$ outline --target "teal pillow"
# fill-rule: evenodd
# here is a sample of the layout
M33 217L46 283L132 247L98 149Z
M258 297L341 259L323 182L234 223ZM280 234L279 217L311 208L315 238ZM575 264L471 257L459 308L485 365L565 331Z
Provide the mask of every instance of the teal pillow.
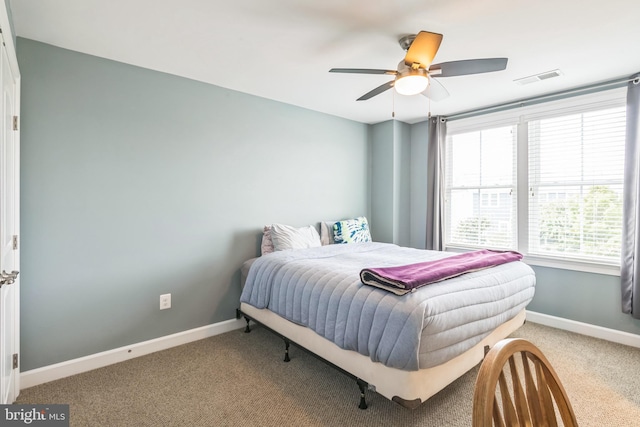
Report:
M333 226L334 238L335 243L345 243L368 242L372 242L368 222L366 217L359 217L354 219L344 220L336 222Z

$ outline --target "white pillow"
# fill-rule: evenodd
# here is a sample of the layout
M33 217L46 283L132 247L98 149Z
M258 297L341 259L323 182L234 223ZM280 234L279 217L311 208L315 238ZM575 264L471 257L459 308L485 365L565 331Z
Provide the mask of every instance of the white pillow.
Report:
M309 226L297 228L281 224L272 224L271 229L271 236L275 251L278 251L292 249L300 249L321 246L321 241L318 232L314 226Z

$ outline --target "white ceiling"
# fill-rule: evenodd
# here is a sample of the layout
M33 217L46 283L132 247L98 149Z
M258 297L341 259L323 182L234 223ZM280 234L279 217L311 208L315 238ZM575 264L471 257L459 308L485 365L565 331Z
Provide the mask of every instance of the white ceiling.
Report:
M389 120L395 108L395 119L411 123L425 120L428 113L445 115L630 75L640 70L640 0L446 0L236 0L232 1L180 0L10 0L17 35L61 47L172 74L366 123L375 123ZM430 103L423 95L401 96L390 90L367 101L354 101L360 96L388 80L390 76L327 73L331 67L394 69L405 53L398 44L399 37L422 30L442 33L444 38L434 62L491 57L509 57L506 71L439 79L451 94L446 100ZM563 76L523 86L512 80L560 68Z

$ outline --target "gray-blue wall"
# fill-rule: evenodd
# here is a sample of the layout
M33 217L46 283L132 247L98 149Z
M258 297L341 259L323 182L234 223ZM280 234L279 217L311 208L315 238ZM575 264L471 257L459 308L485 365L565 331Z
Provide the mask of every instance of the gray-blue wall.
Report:
M18 58L22 76L21 149L21 289L21 367L23 371L234 318L239 296L238 269L243 261L258 254L262 225L277 222L300 226L326 220L369 214L369 130L367 125L158 72L151 71L18 38ZM172 309L159 311L159 294L172 293Z
M426 227L427 210L428 208L426 187L428 179L427 169L428 149L428 139L429 121L425 121L411 125L410 161L409 166L410 172L410 183L409 228L408 232L410 241L409 246L421 249L426 249L426 238L427 234Z
M634 318L621 312L621 297L620 276L615 276L544 267L533 266L537 278L536 292L533 300L527 308L532 311L640 335L640 320Z
M370 217L372 238L376 241L393 243L395 238L394 233L394 158L395 151L394 134L394 121L388 121L372 126L371 135L371 213Z
M410 228L411 196L411 168L404 165L411 165L411 126L405 123L396 121L394 124L394 210L394 243L403 246L410 246L410 238L411 232Z
M412 190L414 186L411 163L412 149L412 125L393 120L372 125L371 137L372 155L371 183L372 201L371 213L372 231L372 237L377 241L393 243L403 246L411 246L411 218ZM419 184L426 186L426 181Z

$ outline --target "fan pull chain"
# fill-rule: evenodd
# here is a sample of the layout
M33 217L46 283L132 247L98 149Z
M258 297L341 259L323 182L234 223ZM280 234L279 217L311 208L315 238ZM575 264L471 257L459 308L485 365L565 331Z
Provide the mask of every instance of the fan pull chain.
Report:
M431 117L431 102L430 91L431 83L429 80L429 83L427 87L427 93L428 115L428 119L432 118Z
M392 118L395 118L395 90L393 90L392 95Z

